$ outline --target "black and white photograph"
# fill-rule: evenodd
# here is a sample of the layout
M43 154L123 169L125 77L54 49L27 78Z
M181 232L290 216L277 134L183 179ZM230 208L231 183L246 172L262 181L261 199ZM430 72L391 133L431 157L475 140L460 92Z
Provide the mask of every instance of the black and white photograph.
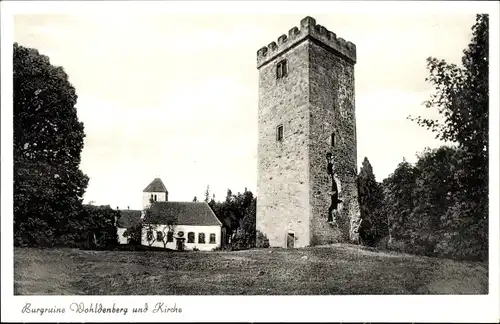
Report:
M498 2L439 2L431 3L405 2L291 1L217 2L173 1L133 2L65 2L34 5L2 1L2 12L2 296L17 300L8 319L60 319L82 321L86 313L101 321L116 321L133 315L136 321L203 320L190 298L231 296L232 302L224 307L212 300L220 317L231 318L225 309L244 309L239 297L265 304L276 302L276 313L298 311L285 297L302 297L304 309L337 312L338 301L349 303L350 320L370 321L367 312L378 311L377 302L385 297L446 298L459 295L488 310L473 309L464 298L454 302L464 319L493 322L500 319L498 289L498 138ZM141 313L170 313L177 317L138 317ZM246 309L250 321L266 318ZM347 321L339 313L321 320ZM453 309L453 302L443 300L442 309ZM321 296L321 303L311 301L312 296ZM2 301L2 315L10 311Z

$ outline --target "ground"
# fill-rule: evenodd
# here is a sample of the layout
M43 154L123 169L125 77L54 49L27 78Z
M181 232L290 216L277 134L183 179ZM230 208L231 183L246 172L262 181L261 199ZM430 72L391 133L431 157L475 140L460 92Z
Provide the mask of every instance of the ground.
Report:
M262 249L228 252L174 252L138 251L86 251L74 249L49 249L15 248L14 253L15 268L14 275L14 294L31 295L245 295L306 295L353 294L488 294L488 264L476 262L464 262L394 253L372 251L352 245L339 244L327 246L292 250L278 249Z

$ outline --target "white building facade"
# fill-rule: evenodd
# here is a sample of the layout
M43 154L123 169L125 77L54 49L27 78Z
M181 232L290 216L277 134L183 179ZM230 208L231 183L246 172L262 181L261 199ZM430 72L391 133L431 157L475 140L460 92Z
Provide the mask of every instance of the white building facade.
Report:
M153 225L144 225L142 233L142 245L169 249L174 250L188 250L211 251L221 248L221 226L198 226L180 225L172 226L155 224Z
M145 215L143 221L141 237L141 244L145 246L165 248L175 250L192 250L209 251L220 249L223 235L224 235L223 226L206 202L155 202L145 211Z

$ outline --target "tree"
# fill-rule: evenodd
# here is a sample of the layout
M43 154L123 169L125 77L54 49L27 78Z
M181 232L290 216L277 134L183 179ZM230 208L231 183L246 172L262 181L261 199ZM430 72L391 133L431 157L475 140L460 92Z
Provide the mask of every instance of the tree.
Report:
M412 195L413 201L413 209L405 225L409 239L409 244L416 249L412 252L430 255L437 255L436 247L444 238L443 234L449 230L442 223L443 216L453 204L451 197L458 190L454 175L457 165L457 157L460 153L456 148L444 146L439 148L426 151L419 156L416 164L417 174Z
M433 120L421 117L413 118L418 124L436 133L436 137L442 140L458 143L460 147L469 150L482 157L488 157L488 136L489 102L488 79L489 57L488 30L489 26L488 15L477 15L476 24L472 27L473 37L462 58L463 67L448 63L444 60L431 57L426 60L430 75L426 80L435 86L435 93L431 95L431 99L425 102L427 108L436 108L444 121Z
M231 243L233 249L245 249L255 247L255 241L256 201L252 192L247 190L242 193L238 192L238 195L233 195L231 190L229 188L224 206L224 210L228 215L232 216L231 227L232 238Z
M226 199L222 202L216 202L214 197L209 203L209 205L213 211L225 226L227 231L226 234L231 237L232 248L240 249L254 247L255 245L255 228L256 206L256 198L254 198L253 193L246 188L244 192L233 195L231 190L228 188Z
M208 184L207 187L207 188L205 192L205 199L204 201L208 203L209 201L210 193L210 189Z
M397 167L393 173L387 178L382 183L384 194L383 209L383 213L387 215L388 219L388 231L390 235L390 239L403 240L407 237L407 223L414 208L413 192L418 173L417 169L405 160L403 160Z
M455 143L461 151L459 166L455 171L455 179L460 187L452 197L454 204L447 212L448 225L454 228L452 236L455 247L450 250L469 251L466 253L476 253L486 260L488 247L488 166L489 97L489 73L489 20L488 15L476 15L476 22L472 29L472 39L467 49L463 50L462 67L434 58L428 58L428 68L431 75L426 79L434 86L436 91L426 103L427 108L435 108L442 117L442 121L428 119L419 117L411 119L416 121L420 125L427 128L436 133L437 138Z
M157 235L156 240L162 242L164 248L166 248L168 243L173 242L173 235L175 227L176 226L172 223L171 223L166 226L160 227L160 231L157 231ZM161 233L159 238L158 233Z
M146 236L149 246L153 246L154 242L159 241L163 243L164 247L166 247L168 240L168 232L174 232L175 227L178 223L177 215L174 215L164 208L169 208L164 204L154 202L151 207L146 210L144 219L148 221L154 220L156 224L148 224L144 227L146 231ZM157 215L166 215L166 218L162 217L161 220L156 219ZM160 238L153 232L157 231L162 233Z
M101 206L83 205L83 216L80 221L72 222L73 235L77 237L83 233L88 240L89 238L93 241L91 245L95 245L93 247L101 249L116 246L118 237L117 234L116 221L120 216L120 211L111 209L110 206Z
M146 235L146 241L147 241L149 246L151 247L156 241L156 237L154 234L154 230L157 228L151 224L148 224L143 227L145 229Z
M141 246L142 236L142 224L140 223L130 228L128 228L123 232L122 236L126 238L129 238L129 244L137 246Z
M226 202L231 202L234 196L233 195L231 190L229 189L228 188L226 198Z
M234 239L233 242L233 248L238 249L245 249L252 248L256 246L256 198L251 197L251 199L248 205L245 209L243 218L241 220ZM252 192L246 191L245 194Z
M194 196L193 201L193 202L197 202L198 200L196 196Z
M51 65L48 57L40 54L37 50L21 46L15 43L13 47L13 85L14 153L14 227L15 245L50 245L63 243L72 238L70 234L75 224L84 217L82 202L82 198L88 183L88 178L79 168L84 136L84 126L78 119L76 109L77 95L62 67L56 67Z
M358 191L358 197L360 208L361 219L360 234L360 238L365 244L373 246L383 237L387 235L387 223L381 211L383 196L382 188L375 178L372 167L368 159L365 157L357 179Z

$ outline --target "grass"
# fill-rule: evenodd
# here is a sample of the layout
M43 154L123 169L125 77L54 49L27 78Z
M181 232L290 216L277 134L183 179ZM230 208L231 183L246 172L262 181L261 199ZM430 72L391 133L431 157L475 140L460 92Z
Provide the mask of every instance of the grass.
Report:
M290 250L280 249L267 249L227 252L101 251L86 251L74 249L48 249L14 248L14 293L20 295L270 295L389 294L488 294L488 264L476 262L464 262L394 253L372 251L351 245L340 244L328 246Z

